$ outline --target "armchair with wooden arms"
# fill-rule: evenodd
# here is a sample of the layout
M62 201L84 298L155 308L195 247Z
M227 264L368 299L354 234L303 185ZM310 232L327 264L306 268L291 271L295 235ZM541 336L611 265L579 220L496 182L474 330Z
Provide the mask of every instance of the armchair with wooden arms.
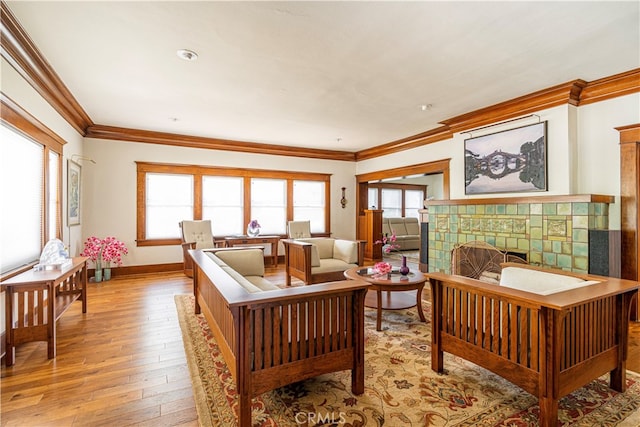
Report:
M188 253L188 249L209 249L215 247L210 220L184 220L179 223L181 229L184 269L184 273L189 277L193 277L193 262Z
M288 237L291 239L308 238L312 238L310 227L310 220L304 221L289 221L287 225Z

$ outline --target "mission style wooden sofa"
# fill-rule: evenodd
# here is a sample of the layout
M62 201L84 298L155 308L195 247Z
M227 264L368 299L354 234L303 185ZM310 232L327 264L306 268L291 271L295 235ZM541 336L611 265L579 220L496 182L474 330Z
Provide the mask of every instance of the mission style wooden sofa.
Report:
M623 392L626 386L626 368L630 306L640 284L636 282L612 278L553 271L522 264L504 263L502 273L503 285L496 285L465 277L433 272L428 274L432 295L432 370L443 372L443 353L448 352L468 360L501 376L539 398L540 410L539 426L556 426L559 399L609 371L611 388ZM528 277L531 284L530 291L514 288L513 280L509 282L509 276L518 278ZM507 267L519 269L515 273Z
M231 257L226 257L228 264L209 251L190 250L189 254L194 261L194 294L196 299L195 312L204 314L236 383L239 401L238 426L251 426L251 398L266 391L322 374L351 369L351 386L353 394L362 394L364 390L364 300L368 284L364 282L346 280L309 286L270 290L256 271L250 272L252 282L247 285L239 273L231 268ZM253 265L250 269L255 269L256 262L243 262L244 266ZM258 256L262 267L264 262L261 251ZM235 253L244 250L234 247Z

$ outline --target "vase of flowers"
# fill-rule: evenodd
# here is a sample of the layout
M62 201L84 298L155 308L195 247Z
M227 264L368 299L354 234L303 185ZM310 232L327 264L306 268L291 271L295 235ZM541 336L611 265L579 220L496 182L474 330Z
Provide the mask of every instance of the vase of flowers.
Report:
M95 269L94 282L100 282L111 279L111 262L116 263L119 267L122 263L122 256L127 254L128 250L124 243L113 237L107 237L104 239L92 236L85 241L83 250L80 255L89 257L89 259L95 263Z
M375 244L382 244L382 251L385 253L389 253L400 248L400 245L396 244L397 237L394 229L389 237L387 233L384 234L382 239L376 241Z
M392 270L392 266L390 263L386 262L378 262L374 265L373 269L375 274L374 277L377 278L385 278L390 279L391 272Z
M100 239L94 236L90 236L84 243L83 251L79 254L82 256L86 256L94 263L95 267L94 282L102 282L102 263L103 243L102 239Z
M128 254L128 250L126 246L123 242L112 236L107 236L103 241L103 249L102 258L104 262L104 272L103 276L104 280L110 280L111 276L111 263L113 262L118 266L122 266L122 256Z
M257 237L260 233L260 229L261 227L257 220L253 219L254 220L251 220L247 226L247 235L251 237Z

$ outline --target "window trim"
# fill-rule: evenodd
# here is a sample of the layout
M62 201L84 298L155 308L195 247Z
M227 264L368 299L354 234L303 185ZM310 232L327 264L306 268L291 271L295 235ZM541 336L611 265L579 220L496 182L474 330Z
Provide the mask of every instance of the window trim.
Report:
M323 236L330 235L330 216L331 212L330 193L330 180L331 174L308 172L296 172L273 170L178 164L148 162L136 161L137 172L136 231L136 243L138 247L151 246L180 245L181 239L147 239L145 227L146 221L146 173L191 174L194 178L194 220L202 219L202 179L203 175L216 176L226 176L243 177L244 204L243 208L244 223L250 222L251 196L251 178L286 179L287 202L286 213L288 221L293 219L293 182L297 180L318 181L325 181L325 233L319 234Z
M402 217L406 217L406 190L415 190L422 191L425 196L427 193L427 185L407 184L383 183L370 183L367 188L373 188L377 190L378 194L378 209L382 209L381 205L382 197L382 189L396 189L402 191L401 202L401 207ZM368 192L367 194L367 200L368 198Z
M52 214L56 216L56 227L55 234L57 238L61 238L62 228L63 147L67 142L25 110L2 92L0 92L0 107L2 111L0 119L5 126L38 144L43 147L43 157L41 209L41 248L43 248L50 234L49 225L49 220ZM50 187L49 182L49 152L58 153L58 169L57 178L58 182L56 198L58 200L55 213L49 212L48 191ZM5 280L31 268L36 262L6 273L0 279Z

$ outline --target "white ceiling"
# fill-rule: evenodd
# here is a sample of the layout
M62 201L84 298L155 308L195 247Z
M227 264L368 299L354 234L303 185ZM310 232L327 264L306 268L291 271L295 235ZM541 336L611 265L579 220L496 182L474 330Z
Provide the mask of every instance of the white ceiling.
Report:
M575 79L591 81L640 67L640 1L537 2L280 2L144 1L140 2L58 1L6 1L10 9L95 124L300 147L356 151L400 139L438 127L439 121ZM199 60L190 63L178 58L175 52L183 47L198 52ZM422 104L433 105L423 112Z

